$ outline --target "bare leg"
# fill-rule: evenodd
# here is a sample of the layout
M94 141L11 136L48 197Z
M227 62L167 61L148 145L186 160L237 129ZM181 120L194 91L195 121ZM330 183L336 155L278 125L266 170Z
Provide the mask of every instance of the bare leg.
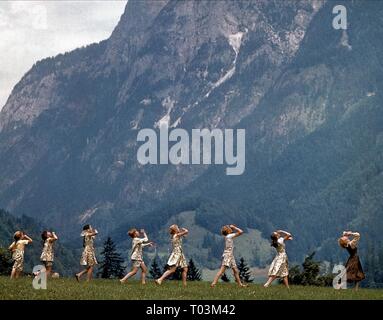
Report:
M17 274L17 273L16 269L12 268L11 274L10 278L13 279L15 279Z
M126 276L121 279L120 280L121 283L123 283L127 281L127 280L133 276L138 272L138 268L136 267L132 267L132 270L127 274L126 275Z
M222 276L226 270L226 267L225 266L221 266L220 270L217 273L212 283L211 282L211 287L214 287Z
M187 284L187 277L188 267L184 267L186 268L183 268L182 274L182 278L183 286L186 286Z
M283 282L285 286L289 289L288 276L287 276L283 278Z
M273 281L278 277L275 276L270 276L268 279L268 280L264 285L265 288L269 287Z
M88 272L88 268L84 269L84 270L80 272L75 275L77 280L79 281L81 278L81 276Z
M88 282L92 279L93 271L93 266L90 266L87 270L87 282Z
M141 284L145 285L146 284L146 280L147 268L144 262L142 262L141 265Z
M161 285L164 279L165 279L170 275L176 271L177 267L175 266L173 267L172 267L165 272L160 278L155 281L157 284Z
M242 284L239 274L239 272L237 268L235 266L233 269L232 267L234 277L238 285L242 287L244 287L247 285Z
M52 270L52 266L47 266L49 267L45 267L46 272L46 276L49 277L51 274Z

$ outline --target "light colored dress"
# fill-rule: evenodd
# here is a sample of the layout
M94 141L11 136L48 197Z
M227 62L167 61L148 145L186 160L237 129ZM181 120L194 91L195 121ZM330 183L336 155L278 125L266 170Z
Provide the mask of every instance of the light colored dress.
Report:
M274 276L282 278L288 276L289 273L288 268L288 258L286 253L285 248L284 238L280 237L278 240L278 245L276 249L277 253L277 254L272 263L269 269L269 271L268 275L270 276Z
M29 242L28 240L19 240L14 244L15 248L12 254L12 258L14 262L13 266L12 268L16 271L21 272L23 271L24 263L24 246L30 243Z
M222 266L224 266L230 268L235 268L237 267L233 252L234 248L234 243L233 238L235 237L235 233L231 233L225 236L225 248L222 257Z
M142 253L143 247L150 245L148 244L150 243L144 243L148 241L148 238L146 237L142 238L134 237L132 241L132 251L131 258L133 267L140 267L142 262L143 262L143 251Z
M172 246L172 252L168 260L167 265L171 267L176 266L176 267L185 268L188 266L183 252L182 245L182 238L177 236L178 235L174 235L171 240Z
M82 235L84 238L84 249L81 258L80 263L81 265L90 267L98 264L95 253L94 244L93 246L94 239L95 237L90 235L87 233L83 233Z
M53 264L54 258L53 244L54 242L50 239L49 238L44 241L43 251L40 257L40 260L45 263L46 266L50 266Z

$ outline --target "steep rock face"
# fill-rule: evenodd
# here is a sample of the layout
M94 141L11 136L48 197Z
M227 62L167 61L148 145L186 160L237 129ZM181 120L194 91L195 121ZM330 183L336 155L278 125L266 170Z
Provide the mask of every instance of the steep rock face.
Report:
M367 239L363 243L378 243L374 238L383 224L377 222L382 216L383 203L381 197L382 173L382 151L380 143L382 134L382 70L379 62L382 58L383 42L379 40L383 33L383 29L378 17L383 9L372 2L360 2L344 3L348 9L349 28L345 31L334 31L331 26L331 15L332 3L327 3L311 22L297 54L275 82L254 111L240 123L239 127L247 127L247 172L235 180L220 176L221 180L213 179L218 176L213 170L197 181L186 193L198 187L204 190L206 198L220 199L222 208L229 204L235 208L243 208L242 223L263 226L266 232L272 231L266 225L272 220L274 225L286 226L301 239L291 245L293 258L301 257L301 253L310 250L319 250L319 257L339 261L339 249L334 245L340 229L361 229ZM211 228L222 220L219 209L208 217ZM237 218L235 210L228 220ZM199 222L205 218L201 215Z
M363 228L367 221L378 221L383 204L377 195L381 190L381 125L382 49L381 3L372 1L339 1L348 8L349 29L336 31L332 27L332 3L320 1L136 1L130 0L118 26L107 41L39 62L28 72L14 89L0 116L0 204L17 214L26 213L40 218L64 230L68 235L85 222L102 224L105 234L120 225L143 224L154 229L166 221L173 212L196 209L196 221L215 232L220 224L235 222L260 229L266 234L274 227L285 226L308 241L298 241L292 245L293 257L298 258L309 250L321 247L322 252L336 256L336 252L330 248L339 228L360 227L366 232L380 228ZM222 166L140 166L136 159L138 129L157 128L161 122L172 128L245 128L247 135L246 172L240 177L226 177Z
M39 62L23 78L15 88L1 114L0 121L2 155L0 160L2 168L0 188L2 205L17 213L25 212L44 217L60 226L65 221L81 222L93 217L113 225L112 220L136 211L148 201L161 200L168 193L185 187L205 171L204 167L140 167L135 160L137 129L152 128L165 121L171 127L197 128L232 127L252 111L285 65L289 63L298 49L310 21L320 6L320 2L270 1L243 2L221 1L129 1L126 10L111 37L107 41Z

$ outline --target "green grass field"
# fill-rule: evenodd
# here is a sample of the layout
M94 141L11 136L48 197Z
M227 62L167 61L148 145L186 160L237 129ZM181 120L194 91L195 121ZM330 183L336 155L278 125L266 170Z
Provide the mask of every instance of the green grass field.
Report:
M125 299L132 300L136 299L185 300L191 299L214 300L235 300L292 299L366 299L370 300L377 299L383 299L383 290L375 289L362 289L355 291L350 289L337 291L331 288L309 287L292 286L290 290L288 290L279 284L266 289L259 285L252 284L246 288L237 288L234 283L220 283L213 289L210 288L208 282L189 282L187 288L183 288L180 282L174 281L165 282L162 286L158 287L152 281L148 281L147 285L143 286L136 281L121 285L117 280L105 280L97 279L88 284L85 282L78 283L73 279L55 279L48 282L48 288L45 290L35 290L32 286L32 279L27 277L13 281L5 277L0 277L0 300L42 299L43 300L68 300L72 299L81 300L118 300Z

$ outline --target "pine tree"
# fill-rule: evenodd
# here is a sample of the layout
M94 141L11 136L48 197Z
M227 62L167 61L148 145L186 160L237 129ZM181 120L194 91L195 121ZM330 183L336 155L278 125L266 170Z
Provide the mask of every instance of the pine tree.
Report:
M103 255L103 259L100 265L100 270L97 275L103 278L113 278L117 277L118 278L122 277L124 273L124 269L123 264L124 260L122 259L120 254L117 252L116 247L112 239L109 236L104 243L104 247L101 253Z
M230 280L226 274L225 272L221 277L221 280L224 282L230 282Z
M202 278L200 270L195 266L193 259L191 259L190 258L188 271L187 278L190 281L201 281Z
M333 274L329 273L321 275L320 272L320 262L315 260L314 259L315 252L313 252L307 256L302 264L302 268L295 266L289 269L289 281L291 284L300 285L325 286L331 286L334 276ZM282 282L282 279L279 281Z
M154 279L159 279L157 278L161 277L162 273L158 263L158 256L155 256L151 264L149 272L150 276Z
M306 257L302 265L303 267L302 281L302 285L317 285L320 272L320 264L319 262L314 260L315 251Z
M240 262L238 266L239 274L241 281L248 283L254 282L253 281L253 279L251 279L251 273L250 269L246 263L244 259L245 258L240 258Z
M3 248L0 248L0 275L9 275L11 271L12 267L12 262L11 255L9 251Z

